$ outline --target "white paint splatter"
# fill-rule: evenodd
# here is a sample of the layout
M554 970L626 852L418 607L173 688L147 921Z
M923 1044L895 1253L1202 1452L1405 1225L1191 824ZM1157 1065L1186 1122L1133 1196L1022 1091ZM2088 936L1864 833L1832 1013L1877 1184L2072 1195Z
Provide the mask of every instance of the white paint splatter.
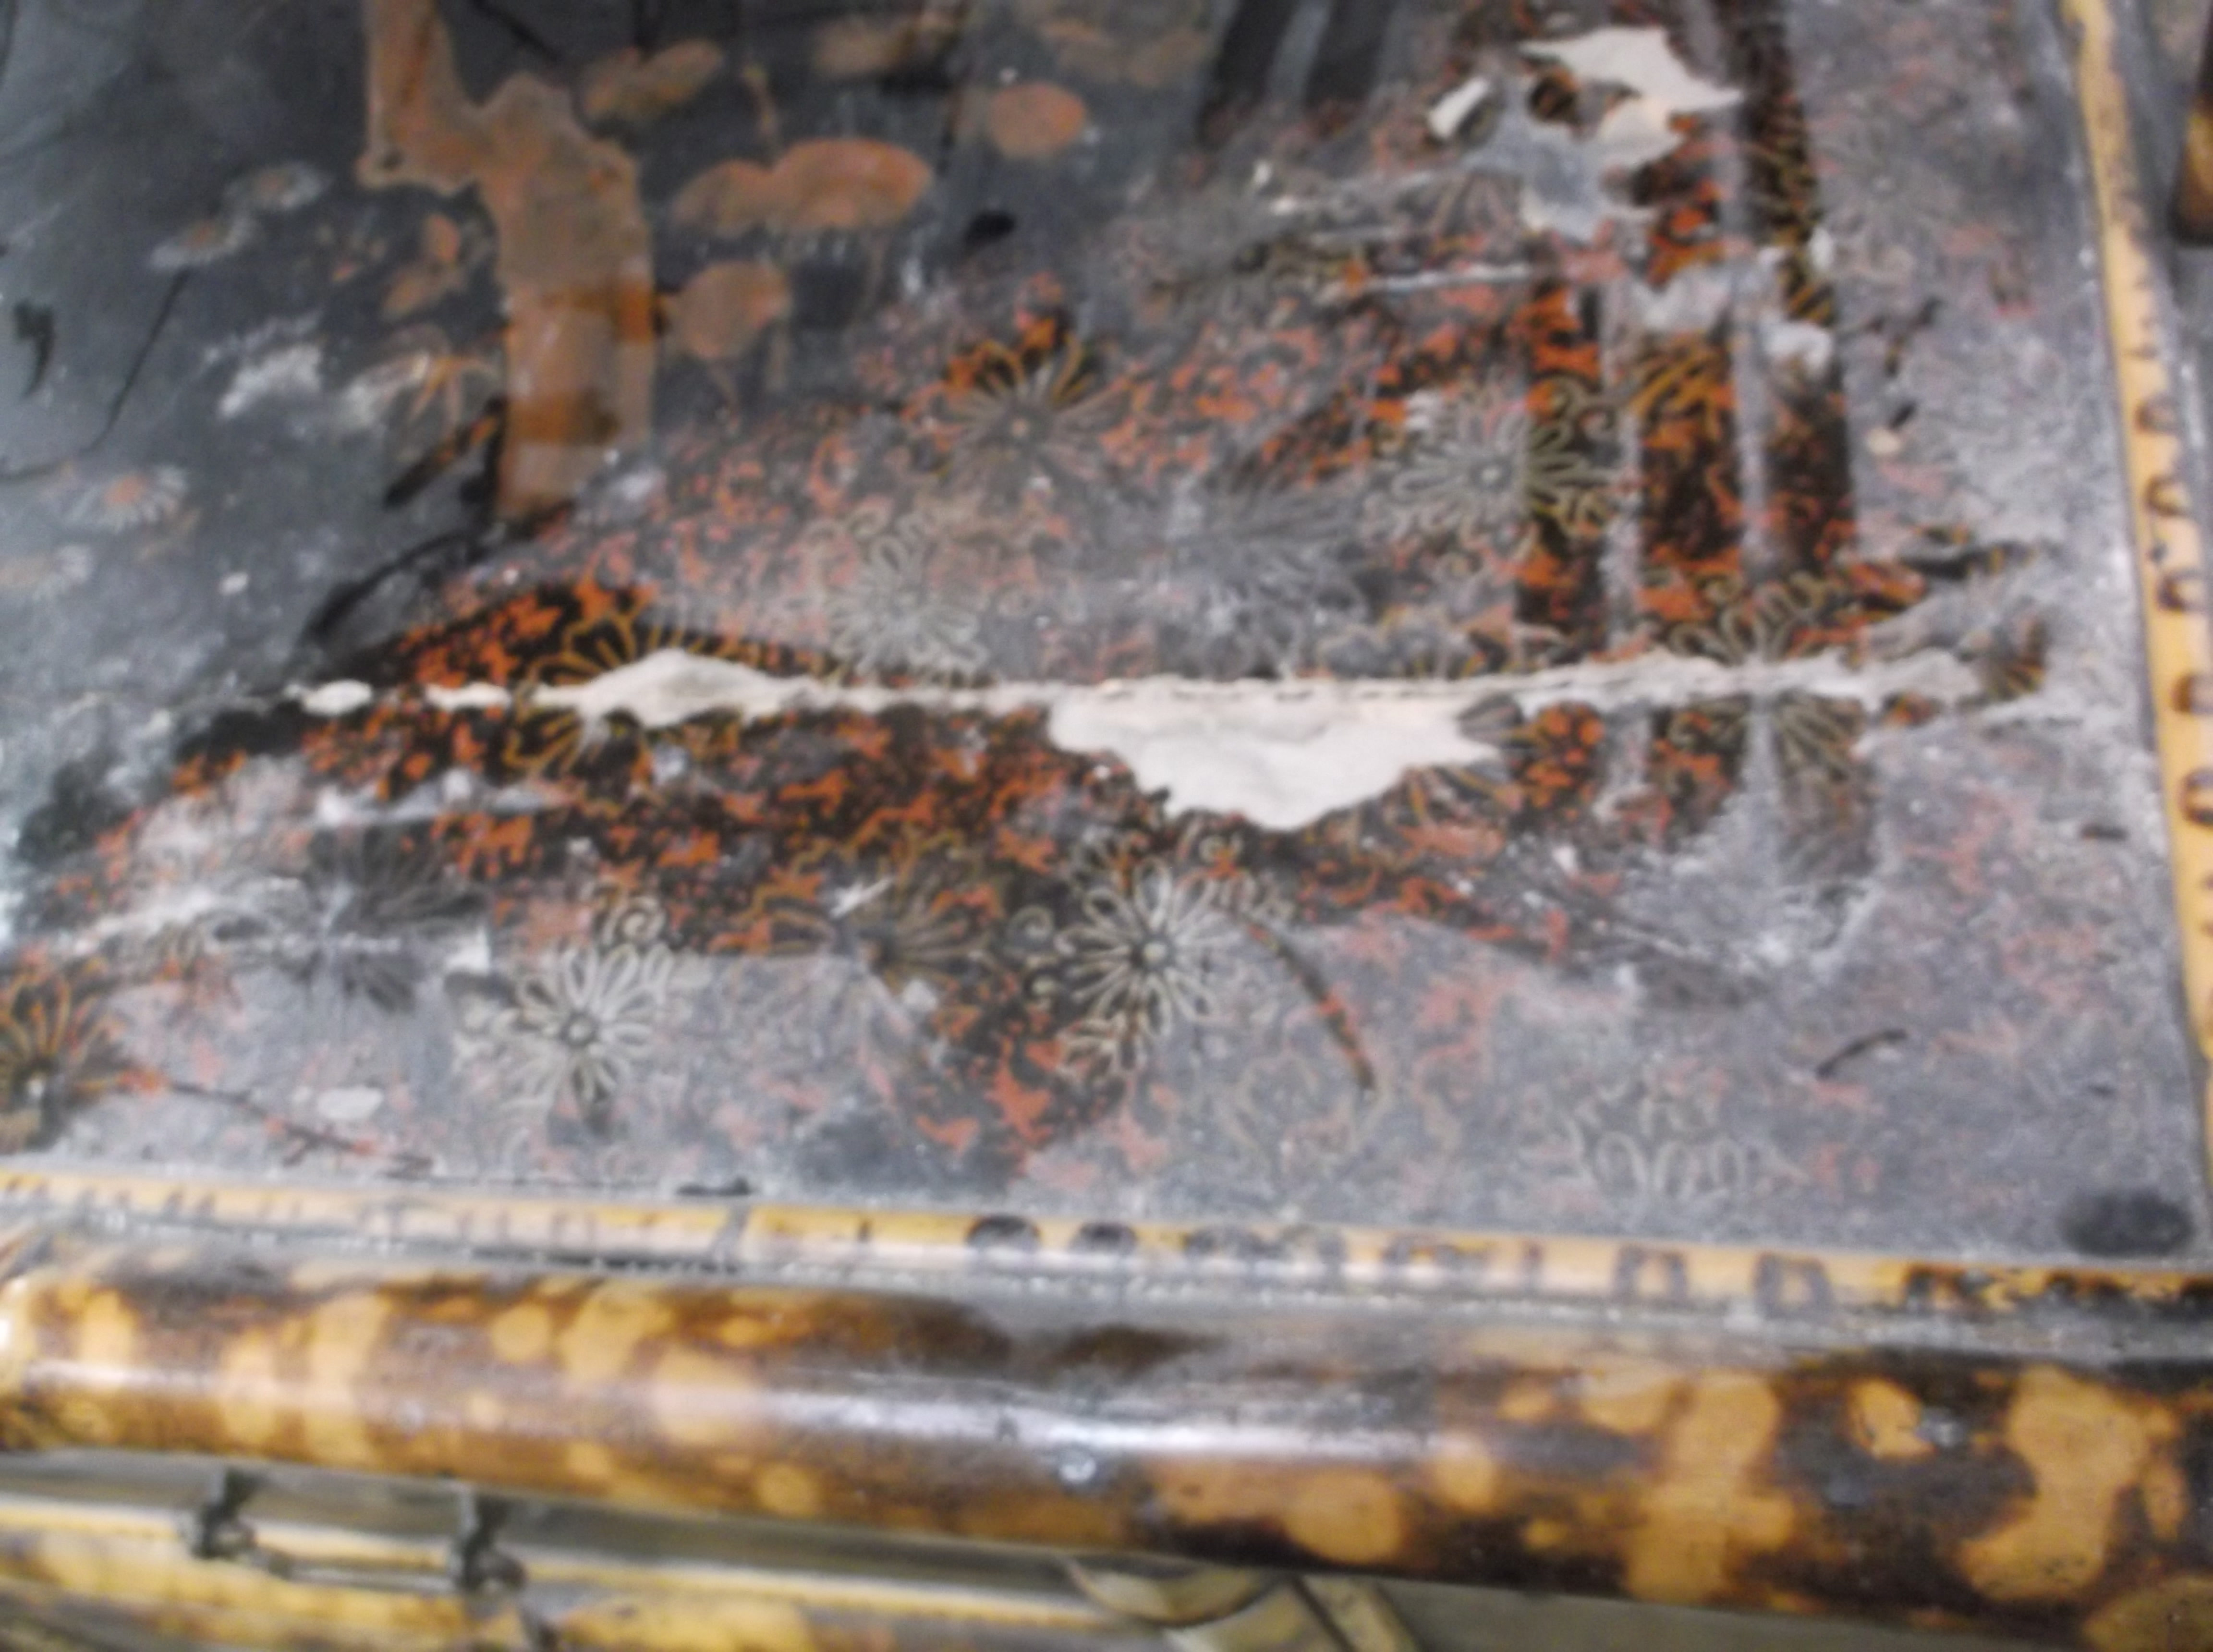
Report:
M339 429L360 434L380 428L390 410L400 399L421 388L436 366L436 357L426 351L416 351L372 366L350 381L336 399L332 418Z
M488 975L494 972L489 932L482 928L469 933L449 950L441 964L442 972L447 975Z
M1643 213L1601 194L1599 180L1624 174L1673 153L1686 136L1671 125L1674 115L1707 113L1734 106L1741 94L1698 77L1676 56L1662 28L1606 27L1560 40L1524 42L1524 53L1557 61L1583 82L1622 87L1631 94L1610 108L1587 141L1551 124L1531 121L1516 100L1509 98L1494 143L1524 175L1522 216L1529 226L1588 242L1604 216L1638 217Z
M892 887L893 880L886 877L864 885L838 892L826 902L826 909L832 918L841 920L852 915Z
M363 709L374 703L376 696L370 686L353 680L338 680L309 688L291 691L297 703L311 715L320 716L342 716Z
M1601 119L1590 141L1590 149L1601 158L1604 169L1611 173L1630 173L1669 155L1682 143L1684 135L1670 125L1670 112L1650 99L1631 98L1613 107Z
M430 685L424 691L425 698L434 709L446 712L493 709L509 704L510 697L507 691L490 684L471 683L454 687Z
M574 712L589 723L621 713L649 729L666 728L716 712L732 712L747 721L771 718L797 710L844 704L874 711L900 698L918 698L879 689L837 687L802 677L777 677L735 663L665 648L634 662L575 686L530 690L531 705Z
M1662 29L1606 28L1559 40L1525 43L1529 57L1554 58L1587 82L1621 88L1629 94L1612 105L1589 135L1533 116L1527 107L1530 75L1519 75L1502 95L1497 119L1481 143L1468 146L1457 162L1463 168L1515 176L1521 183L1520 212L1527 228L1588 244L1608 220L1640 221L1649 211L1623 198L1617 185L1627 174L1674 151L1686 137L1672 125L1673 116L1726 107L1740 100L1738 92L1699 79L1676 58ZM1450 119L1455 133L1480 105L1479 99L1463 113L1456 101L1473 82L1442 99L1430 111L1433 134Z
M999 716L1042 710L1054 745L1120 761L1142 787L1167 793L1170 808L1241 814L1262 826L1289 831L1379 795L1411 770L1486 762L1500 753L1462 728L1466 713L1484 704L1507 700L1526 713L1568 702L1600 710L1686 704L1726 697L1801 692L1877 707L1900 692L1953 704L1974 699L1980 686L1967 664L1935 650L1861 665L1834 654L1734 665L1656 652L1478 681L1221 682L1161 677L1095 685L1010 683L972 689L846 685L768 674L735 662L665 649L579 685L507 691L485 683L426 691L434 705L487 709L520 700L532 708L566 710L594 722L621 716L652 730L716 714L755 722L804 711L844 710L876 716L895 706ZM313 715L347 716L376 698L367 685L343 679L294 694Z
M1741 93L1701 78L1679 58L1661 27L1606 27L1578 36L1522 43L1525 54L1555 60L1581 81L1619 86L1634 94L1631 101L1645 104L1661 125L1674 114L1711 113L1735 106Z
M1771 361L1794 364L1814 374L1826 370L1833 358L1835 342L1832 332L1825 326L1794 319L1777 317L1763 321L1760 334L1763 351Z
M1709 267L1685 269L1657 289L1637 283L1631 289L1631 308L1639 327L1650 333L1706 333L1730 312L1735 296L1735 281L1728 271Z
M312 1095L313 1108L326 1119L338 1124L358 1124L370 1118L385 1106L386 1095L381 1089L367 1086L345 1086L325 1089Z
M1438 99L1429 110L1425 123L1433 137L1439 143L1448 143L1487 101L1492 90L1490 77L1478 74L1469 78Z
M323 355L320 344L308 343L290 345L241 363L218 404L218 415L226 420L235 418L267 401L310 399L321 393Z
M1369 698L1349 706L1335 685L1315 684L1312 692L1289 688L1263 696L1235 692L1192 694L1190 685L1155 680L1129 685L1125 694L1064 698L1051 709L1048 727L1052 741L1064 750L1112 753L1145 789L1164 793L1170 810L1235 813L1265 828L1294 830L1387 790L1410 770L1478 763L1497 755L1494 747L1467 737L1458 727L1467 697Z
M246 332L229 336L203 348L199 358L204 371L263 354L277 346L301 342L312 335L321 320L320 310L267 320Z

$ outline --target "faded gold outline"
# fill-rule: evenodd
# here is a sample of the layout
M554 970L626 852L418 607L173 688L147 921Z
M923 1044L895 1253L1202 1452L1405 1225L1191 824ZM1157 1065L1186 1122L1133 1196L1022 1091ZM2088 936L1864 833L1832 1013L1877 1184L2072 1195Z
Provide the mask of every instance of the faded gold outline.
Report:
M632 1202L582 1196L236 1183L213 1179L43 1168L0 1171L0 1219L192 1236L253 1233L427 1255L737 1274L753 1278L835 1277L879 1285L905 1277L1005 1277L1076 1290L1143 1281L1169 1286L1221 1285L1359 1299L1537 1303L1594 1308L1626 1303L1708 1311L1752 1304L1781 1320L1869 1313L1918 1322L1967 1321L1989 1327L2039 1307L2076 1311L2121 1301L2152 1308L2213 1300L2213 1275L2190 1271L2033 1262L2003 1265L1867 1253L1516 1233L1251 1222L1131 1223L985 1213L689 1201Z

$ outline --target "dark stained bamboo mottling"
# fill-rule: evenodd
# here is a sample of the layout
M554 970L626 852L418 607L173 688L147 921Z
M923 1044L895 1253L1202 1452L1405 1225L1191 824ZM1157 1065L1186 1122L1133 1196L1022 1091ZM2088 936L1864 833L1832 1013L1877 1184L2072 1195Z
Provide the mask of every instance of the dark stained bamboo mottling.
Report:
M2202 1352L2213 1317L2195 1295L2161 1316L2159 1358L2003 1357L1939 1345L1843 1348L1630 1315L1614 1324L1298 1308L1190 1312L711 1283L324 1260L206 1243L131 1248L26 1234L0 1299L7 1347L0 1414L11 1448L92 1447L272 1460L700 1512L738 1512L1098 1550L1162 1551L1237 1564L1365 1570L1684 1602L1854 1612L2146 1648L2145 1626L2213 1601L2213 1544L2200 1478L2213 1448L2213 1392Z

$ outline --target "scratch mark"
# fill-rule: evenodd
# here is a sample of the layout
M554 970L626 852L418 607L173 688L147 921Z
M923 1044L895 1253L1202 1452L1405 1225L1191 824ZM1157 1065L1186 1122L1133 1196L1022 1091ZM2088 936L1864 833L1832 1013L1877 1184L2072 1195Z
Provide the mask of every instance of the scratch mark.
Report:
M43 384L49 369L56 341L56 318L51 308L26 300L15 302L12 310L13 335L17 341L31 347L34 363L22 394L26 399L35 394Z
M191 272L182 270L174 276L165 292L152 322L104 417L101 425L91 438L73 451L52 459L0 468L0 484L10 484L48 476L96 452L112 435L160 338L166 331Z
M534 52L554 64L566 63L565 54L497 0L465 0L469 8L501 28L518 46Z
M1861 1056L1880 1050L1895 1047L1909 1041L1909 1034L1903 1029L1893 1027L1881 1029L1852 1039L1820 1063L1814 1070L1814 1077L1825 1082L1832 1079L1849 1064Z

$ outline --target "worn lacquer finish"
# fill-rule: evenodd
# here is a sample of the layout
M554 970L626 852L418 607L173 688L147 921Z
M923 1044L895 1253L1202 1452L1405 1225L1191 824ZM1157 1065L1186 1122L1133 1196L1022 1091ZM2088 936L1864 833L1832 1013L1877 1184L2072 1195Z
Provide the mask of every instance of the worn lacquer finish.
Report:
M972 7L704 9L315 0L275 10L209 1L101 37L120 74L43 123L35 69L1 75L0 204L24 391L0 410L0 1220L17 1224L0 1301L0 1443L308 1466L684 1513L1200 1560L1238 1570L1209 1612L1297 1615L1314 1598L1271 1574L1336 1570L1979 1627L2123 1652L2213 1646L2213 1289L2198 1085L2213 1007L2213 657L2171 321L2125 133L2121 12L1983 3L1021 0ZM1025 1617L584 1566L551 1615L461 1568L442 1588L361 1592L239 1551L0 1503L0 1590L38 1610L106 1595L167 1633L240 1644L572 1646L1042 1644L1119 1628L1078 1596ZM124 151L135 193L106 194L80 132ZM113 391L86 446L58 445L90 382ZM114 292L56 247L125 248ZM143 351L114 364L108 314L146 320ZM173 94L221 143L169 143Z
M2096 1366L1940 1349L1817 1349L1699 1326L1209 1311L1070 1314L1064 1308L649 1279L304 1262L203 1246L133 1251L30 1240L0 1301L7 1337L3 1417L9 1442L259 1457L700 1511L744 1512L1089 1548L1167 1551L1227 1562L1363 1570L1623 1594L1642 1600L1863 1612L2148 1646L2141 1628L2213 1574L2195 1475L2213 1431L2213 1392L2170 1359Z
M376 1186L529 1187L643 1204L693 1193L838 1210L922 1204L1052 1223L1581 1232L1626 1241L2202 1261L2212 1230L2140 656L2116 442L2066 43L2051 16L1968 0L1844 9L1776 0L1403 0L1373 6L1014 0L974 8L710 9L326 0L264 13L241 1L233 30L150 10L100 50L162 73L103 82L3 199L27 394L0 407L0 449L45 452L134 303L155 336L112 434L13 495L0 523L1 832L0 1143L21 1159ZM159 139L172 94L226 134L202 149ZM125 249L113 303L78 307L92 248ZM34 90L0 74L0 154ZM83 133L130 156L94 169Z

